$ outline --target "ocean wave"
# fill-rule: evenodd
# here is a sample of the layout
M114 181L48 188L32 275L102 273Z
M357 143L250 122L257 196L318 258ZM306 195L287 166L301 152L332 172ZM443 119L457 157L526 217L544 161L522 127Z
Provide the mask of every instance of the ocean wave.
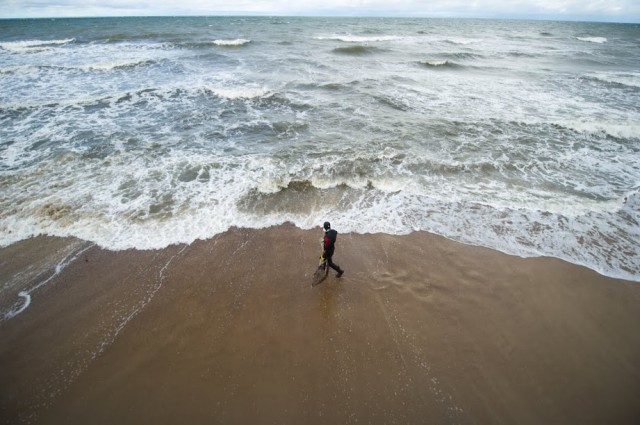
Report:
M305 82L303 83L297 82L286 85L295 91L302 91L306 92L321 89L319 90L333 91L337 92L339 91L348 90L352 89L357 84L357 80L352 82Z
M82 70L93 71L109 71L119 69L125 69L138 67L143 66L148 66L157 63L155 60L124 60L90 64L77 67Z
M44 51L52 50L54 47L71 43L76 40L72 37L71 39L51 40L30 40L6 42L0 42L0 48L15 54L36 53Z
M214 94L217 96L229 99L251 99L264 97L273 93L271 91L264 88L254 87L225 87L205 86L203 89Z
M252 41L251 40L245 39L218 39L213 41L213 44L223 47L236 47L243 46L248 44Z
M640 88L640 73L598 73L585 76L585 78L606 83L621 86L631 87L636 88Z
M105 37L107 42L111 42L116 43L123 41L130 41L132 36L129 34L115 33L117 34L112 34Z
M608 39L604 37L576 37L577 40L594 43L600 44L605 43L609 40Z
M8 74L6 75L15 74L26 74L38 71L39 67L31 65L19 65L15 66L0 67L0 74Z
M640 139L640 124L636 123L615 121L595 121L567 120L565 121L559 121L555 123L558 126L582 133L593 134L605 134L618 139Z
M77 107L89 108L99 106L107 106L113 103L121 103L130 100L139 99L143 96L150 96L163 97L157 88L148 88L134 91L129 91L92 95L86 95L66 99L46 100L29 102L0 104L0 112L6 113L19 110L29 109Z
M422 66L431 69L459 69L464 68L464 66L455 62L444 60L442 61L425 61L417 62Z
M314 83L313 88L318 88L331 91L339 91L343 90L348 89L350 88L350 84L334 83L325 83L323 84L315 84Z
M176 33L159 33L154 32L146 33L141 33L137 34L132 32L133 33L118 33L107 35L102 37L97 41L103 42L117 44L124 42L134 42L150 40L154 41L155 40L159 41L162 40L172 40L180 37L180 34Z
M518 51L511 51L506 53L506 55L510 57L523 58L536 58L540 56L536 54L535 54Z
M343 154L307 155L298 158L268 154L219 155L213 152L194 153L184 149L177 149L162 155L142 155L124 150L104 160L73 153L58 161L48 161L38 168L24 169L10 181L3 181L5 196L0 223L0 243L5 244L36 234L78 237L111 249L149 249L211 237L233 226L260 228L289 221L303 228L314 227L329 215L346 231L404 234L416 230L432 231L464 242L483 245L521 255L552 255L614 275L640 276L640 266L634 257L615 254L637 249L637 241L613 237L619 229L633 236L633 227L617 211L636 217L637 198L599 201L566 194L538 193L532 190L474 181L467 184L450 176L483 175L499 171L499 165L489 159L478 159L470 164L389 150L366 152L345 159ZM589 234L592 220L597 220L602 234L612 240L603 253L599 242L601 234ZM463 190L480 190L470 199Z
M372 54L380 51L380 49L371 46L361 45L353 45L355 46L333 48L333 52L338 54L353 55L363 55Z
M454 38L448 38L444 40L446 42L451 44L462 45L467 45L479 43L483 41L482 39L472 38L456 37Z
M334 35L330 36L319 36L314 39L321 40L333 40L338 41L360 43L375 42L394 41L403 39L403 37L393 35L389 36L365 36L343 35Z
M436 56L449 59L462 60L468 60L481 59L485 58L485 56L480 54L475 53L461 52L453 52L449 53L441 53Z
M384 105L396 110L403 111L407 111L411 109L409 105L408 105L400 99L389 96L377 95L373 97L379 102Z
M43 100L8 103L0 104L0 113L5 114L11 114L18 111L31 110L42 108L54 108L60 106L69 106L80 105L84 103L95 102L106 98L103 96L98 96L92 97L86 96L88 97L82 97L70 99L63 101L49 99Z
M115 106L125 103L142 101L170 99L175 98L190 98L206 92L219 97L233 100L244 99L261 99L273 96L274 92L264 87L242 86L217 86L209 84L202 84L197 86L164 88L152 87L129 91L121 91L102 94L81 96L64 99L46 100L27 102L0 104L0 112L8 114L14 111L74 107L90 108Z
M517 208L484 202L474 202L452 195L446 200L423 194L412 193L400 184L391 185L391 190L384 190L384 181L363 180L362 185L336 182L330 184L320 181L294 179L279 186L278 190L270 192L250 191L238 204L242 212L260 217L286 217L297 225L313 227L307 217L333 216L345 231L403 234L418 230L431 231L462 242L488 247L519 256L552 256L589 267L609 276L640 281L640 265L635 256L621 253L631 253L638 249L637 211L632 207L639 202L637 194L610 201L593 202L578 213L566 215L562 212L550 212L533 204ZM599 223L598 232L591 232L593 219ZM607 239L606 248L602 249L601 238Z
M7 83L0 102L13 109L0 111L6 125L1 128L0 244L39 233L85 238L112 249L157 247L214 236L232 226L259 227L289 221L305 228L330 215L347 231L399 233L423 230L517 254L561 256L613 274L621 270L640 272L638 253L638 230L616 215L624 193L637 187L638 122L634 101L638 94L638 73L626 70L633 56L587 55L574 35L590 34L588 29L543 40L535 29L514 41L503 33L429 29L429 35L394 41L377 33L356 32L365 38L345 37L316 42L311 38L334 27L309 23L296 40L283 34L240 29L230 37L241 35L270 44L268 51L227 40L228 49L211 41L229 34L178 29L172 39L108 43L103 38L85 43L33 45L58 50L40 55L13 55L0 45L1 76ZM531 75L507 56L522 52L540 52L550 47L561 60L556 63L542 58ZM385 34L414 34L419 27L384 27ZM637 195L622 209L635 220L639 201ZM354 74L354 63L373 59L379 64ZM585 66L584 57L610 61L610 67ZM496 72L468 72L508 62L514 64ZM113 29L102 34L147 32L132 26ZM73 33L64 28L46 36L61 39ZM166 51L156 50L162 41L171 47ZM626 234L636 241L625 247ZM318 51L310 53L306 38Z
M16 71L23 73L26 73L41 70L66 70L73 71L71 70L90 71L110 71L120 69L127 69L142 66L149 66L158 62L156 60L146 59L135 59L131 60L120 60L105 62L80 65L44 65L20 67ZM3 73L3 69L0 69L0 73Z

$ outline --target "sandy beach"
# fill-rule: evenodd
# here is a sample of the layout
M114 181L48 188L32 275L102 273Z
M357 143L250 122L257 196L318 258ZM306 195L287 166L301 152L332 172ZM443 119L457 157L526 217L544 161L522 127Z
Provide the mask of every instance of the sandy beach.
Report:
M87 424L196 423L327 424L331 423L560 424L637 424L640 420L640 284L608 278L588 269L550 258L519 258L420 232L405 236L340 234L334 260L347 271L340 280L331 275L320 285L311 289L311 278L319 253L320 230L301 230L289 224L261 230L232 229L209 240L152 251L108 251L79 240L39 237L0 249L1 308L6 312L21 307L20 291L30 294L30 305L13 318L4 317L0 323L0 414L3 423Z

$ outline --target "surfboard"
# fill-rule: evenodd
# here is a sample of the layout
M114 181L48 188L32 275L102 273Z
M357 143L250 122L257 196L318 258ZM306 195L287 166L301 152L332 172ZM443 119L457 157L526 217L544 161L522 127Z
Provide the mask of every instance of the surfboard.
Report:
M327 277L329 269L326 260L322 254L320 258L319 264L313 275L312 283L312 287L313 287L319 284Z

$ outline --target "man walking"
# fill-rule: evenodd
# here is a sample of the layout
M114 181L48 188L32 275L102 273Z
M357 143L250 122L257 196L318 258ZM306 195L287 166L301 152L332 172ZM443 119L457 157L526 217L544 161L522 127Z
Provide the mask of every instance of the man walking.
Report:
M337 231L333 229L332 230L329 222L324 222L323 226L325 231L323 247L323 255L326 260L329 267L333 268L337 272L336 277L339 278L343 275L344 271L337 264L333 263L332 258L335 248L335 244L337 237Z

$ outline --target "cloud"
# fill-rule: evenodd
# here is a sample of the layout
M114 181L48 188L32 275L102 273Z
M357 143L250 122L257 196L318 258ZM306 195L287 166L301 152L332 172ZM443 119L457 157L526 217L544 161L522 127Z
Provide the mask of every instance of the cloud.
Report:
M211 15L234 14L287 15L334 15L464 17L499 17L569 19L640 22L640 3L636 0L436 0L397 0L391 3L387 0L310 0L302 2L298 0L238 0L231 2L227 0L75 0L0 0L0 17L109 16L156 15Z

